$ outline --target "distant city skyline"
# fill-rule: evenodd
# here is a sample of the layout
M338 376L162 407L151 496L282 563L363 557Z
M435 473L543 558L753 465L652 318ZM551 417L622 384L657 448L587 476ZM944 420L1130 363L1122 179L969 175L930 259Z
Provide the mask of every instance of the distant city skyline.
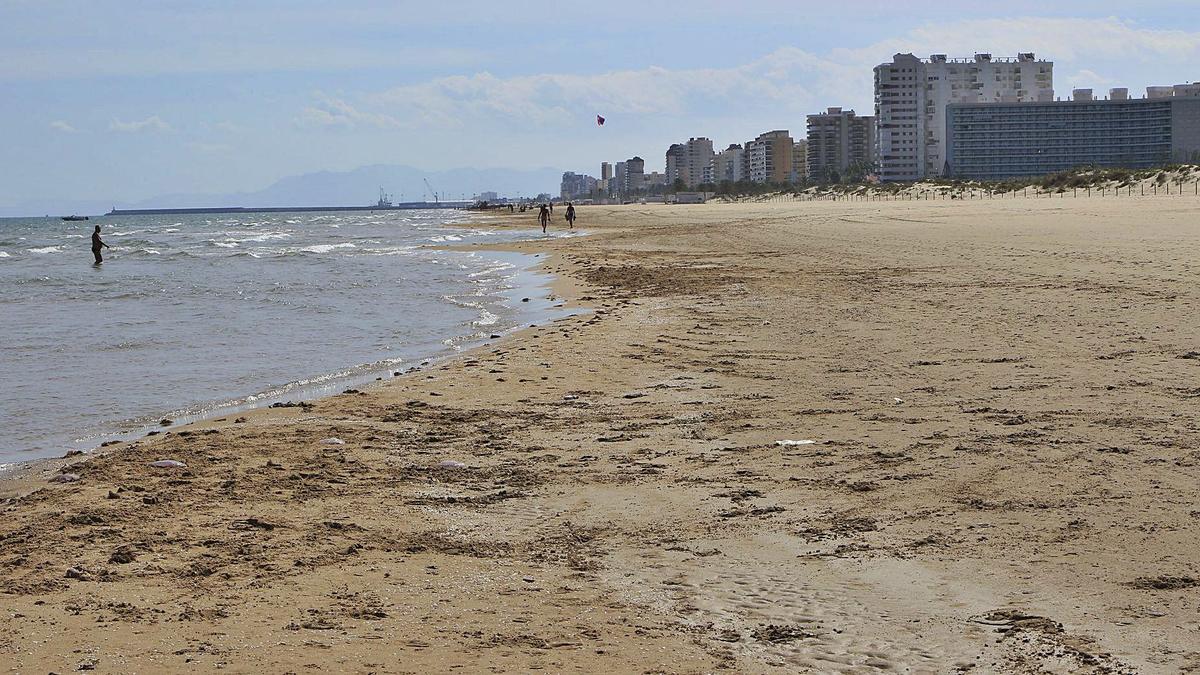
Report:
M769 129L786 129L803 139L807 116L836 106L866 114L873 110L872 68L898 52L955 54L1032 52L1055 63L1055 95L1065 99L1073 88L1129 87L1131 92L1200 79L1200 18L1192 2L1172 0L1150 3L1085 2L929 3L844 2L837 5L775 2L727 3L604 3L604 11L537 1L513 10L502 3L463 3L451 11L418 3L188 2L149 4L0 1L0 123L6 142L0 170L0 207L30 200L79 199L134 201L170 193L258 191L284 176L384 163L410 165L433 171L462 167L553 168L595 174L601 162L646 156L646 172L663 171L666 146L691 137L709 137L716 148L744 142Z

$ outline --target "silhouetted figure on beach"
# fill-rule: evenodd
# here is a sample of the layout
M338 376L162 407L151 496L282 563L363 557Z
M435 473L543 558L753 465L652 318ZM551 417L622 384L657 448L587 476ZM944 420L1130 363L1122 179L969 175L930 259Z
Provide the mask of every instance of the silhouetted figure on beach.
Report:
M542 204L539 213L539 221L543 231L543 233L546 233L548 224L550 219L550 213L546 204Z
M103 259L101 253L101 248L110 248L107 244L103 242L100 236L101 227L100 225L96 225L91 237L92 243L92 249L95 259L95 264L98 265L102 263Z
M548 206L549 208L549 213L552 214L553 214L553 202L551 201Z
M511 202L508 206L510 210L510 214L514 212L514 206Z
M565 217L569 225L569 229L573 229L573 225L576 218L576 213L572 203L568 203L566 212Z

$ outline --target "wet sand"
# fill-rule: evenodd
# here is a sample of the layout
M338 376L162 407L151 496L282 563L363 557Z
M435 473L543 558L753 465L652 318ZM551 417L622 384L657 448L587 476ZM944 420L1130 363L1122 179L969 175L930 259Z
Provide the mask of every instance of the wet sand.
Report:
M586 238L517 244L512 250L549 253L555 295L590 311L507 337L450 362L359 392L177 428L66 467L79 481L49 485L55 464L0 485L0 652L12 672L432 672L871 672L1173 672L1200 668L1200 423L1200 200L1162 198L596 207L579 209ZM185 461L187 468L152 469L159 458Z

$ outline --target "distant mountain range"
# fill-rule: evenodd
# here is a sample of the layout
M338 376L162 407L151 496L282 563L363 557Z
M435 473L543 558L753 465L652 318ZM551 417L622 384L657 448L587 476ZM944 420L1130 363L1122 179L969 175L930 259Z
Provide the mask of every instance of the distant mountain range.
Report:
M235 206L253 207L276 206L341 206L368 205L376 202L380 186L397 202L433 200L425 184L426 179L444 200L469 199L482 191L493 191L503 195L534 196L540 192L557 193L562 171L550 168L523 170L498 168L490 169L465 168L431 172L404 165L371 165L344 172L325 171L286 177L261 190L252 192L221 194L170 194L136 202L88 200L30 200L0 208L0 216L64 215L68 214L93 215L106 213L112 208L169 208Z

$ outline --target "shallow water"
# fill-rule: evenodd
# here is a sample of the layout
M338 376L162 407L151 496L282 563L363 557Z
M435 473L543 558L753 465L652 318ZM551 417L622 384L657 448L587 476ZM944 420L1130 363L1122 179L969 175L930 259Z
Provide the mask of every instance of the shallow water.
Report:
M192 419L304 395L325 393L458 350L490 335L546 318L551 306L533 287L545 280L526 271L534 256L431 250L429 244L508 241L536 234L446 226L480 216L448 211L104 217L72 224L55 219L0 219L0 463L51 456L140 430L162 418ZM104 265L92 265L89 236L97 223L107 244Z

